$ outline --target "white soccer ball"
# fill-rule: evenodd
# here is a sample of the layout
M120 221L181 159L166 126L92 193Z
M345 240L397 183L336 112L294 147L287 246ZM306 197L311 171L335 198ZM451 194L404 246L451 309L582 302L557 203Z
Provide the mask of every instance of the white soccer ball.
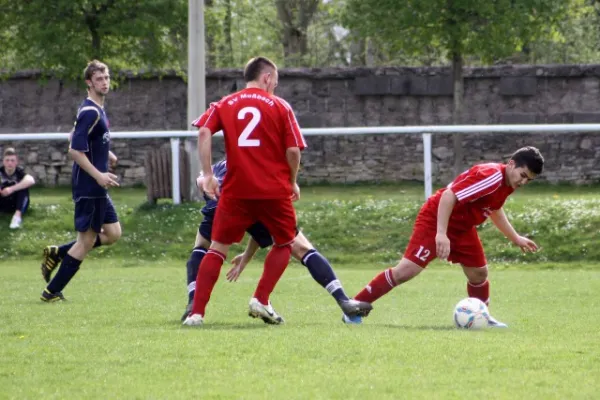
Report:
M477 298L465 298L456 305L454 311L454 321L457 328L476 330L485 328L488 324L489 313L486 304Z

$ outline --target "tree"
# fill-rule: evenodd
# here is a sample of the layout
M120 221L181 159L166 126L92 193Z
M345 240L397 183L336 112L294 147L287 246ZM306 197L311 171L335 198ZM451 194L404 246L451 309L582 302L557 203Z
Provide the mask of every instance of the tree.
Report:
M181 37L181 25L187 25L187 2L183 0L154 0L150 1L132 0L55 0L50 2L43 0L32 0L15 2L8 0L0 0L0 26L11 34L3 39L3 50L15 55L11 69L20 68L40 69L61 78L79 78L86 62L94 58L103 60L114 70L126 69L139 70L180 69L186 62L180 59Z
M397 51L415 55L420 54L431 45L442 49L452 66L453 86L453 123L457 124L462 122L463 94L464 90L462 69L466 56L476 57L487 63L520 50L524 44L536 39L548 32L550 27L556 25L564 14L568 3L564 0L499 0L491 1L469 0L348 0L344 16L344 23L364 37L373 37L385 41ZM462 141L459 135L454 136L455 163L454 168L457 175L462 169Z
M275 0L275 4L277 9L277 14L281 23L282 40L285 60L287 64L299 65L305 63L303 59L308 52L308 28L310 23L320 4L320 0Z

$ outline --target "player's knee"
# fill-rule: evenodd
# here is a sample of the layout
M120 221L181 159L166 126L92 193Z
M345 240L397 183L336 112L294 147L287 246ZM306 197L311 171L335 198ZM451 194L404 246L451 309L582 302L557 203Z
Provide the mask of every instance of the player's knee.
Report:
M86 235L78 238L77 240L81 245L85 251L86 253L90 251L91 251L94 246L96 240L96 236L94 235Z
M119 224L114 225L116 226L111 226L109 230L105 228L103 232L104 234L104 238L103 245L110 245L116 242L121 238L122 232L121 228Z
M419 274L423 269L422 267L411 261L405 258L403 258L392 270L392 277L394 281L397 285L401 284L410 280Z
M308 251L313 249L314 248L310 246L306 246L304 243L296 242L296 241L292 244L291 248L291 252L292 256L298 260L300 260L305 256Z
M465 269L466 275L467 277L469 282L476 285L482 283L486 281L488 277L488 271L487 267L484 267L480 268L471 268Z

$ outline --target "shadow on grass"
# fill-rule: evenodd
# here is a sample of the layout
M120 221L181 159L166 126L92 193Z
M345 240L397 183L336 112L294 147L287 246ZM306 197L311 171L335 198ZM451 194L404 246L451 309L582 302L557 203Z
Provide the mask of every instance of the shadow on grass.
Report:
M181 322L178 321L178 325L183 329L188 330L244 330L265 329L271 326L263 323L246 323L248 324L239 323L209 322L204 325L200 327L193 327L183 326Z
M400 329L409 331L413 330L418 331L424 331L428 330L435 331L453 331L458 329L452 326L429 326L425 325L417 326L407 326L401 325L385 324L382 325L378 325L376 326L389 328Z

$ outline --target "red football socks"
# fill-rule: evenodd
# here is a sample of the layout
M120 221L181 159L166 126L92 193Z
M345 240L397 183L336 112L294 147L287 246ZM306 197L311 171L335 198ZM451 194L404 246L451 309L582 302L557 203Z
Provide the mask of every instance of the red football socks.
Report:
M489 304L490 288L490 284L488 280L487 280L482 283L478 284L473 284L467 281L467 290L469 297L473 297L479 299L487 305Z
M200 264L196 280L196 289L195 291L193 305L191 314L200 314L204 317L207 303L209 302L212 291L219 277L221 268L225 260L225 255L215 250L210 249Z
M258 299L258 301L264 305L268 305L270 295L274 289L277 283L283 274L289 263L291 252L291 245L288 245L280 247L273 246L269 252L265 260L263 273L253 296Z
M392 272L392 268L390 268L380 273L360 292L354 297L355 300L367 302L372 303L392 290L396 285L393 279Z

